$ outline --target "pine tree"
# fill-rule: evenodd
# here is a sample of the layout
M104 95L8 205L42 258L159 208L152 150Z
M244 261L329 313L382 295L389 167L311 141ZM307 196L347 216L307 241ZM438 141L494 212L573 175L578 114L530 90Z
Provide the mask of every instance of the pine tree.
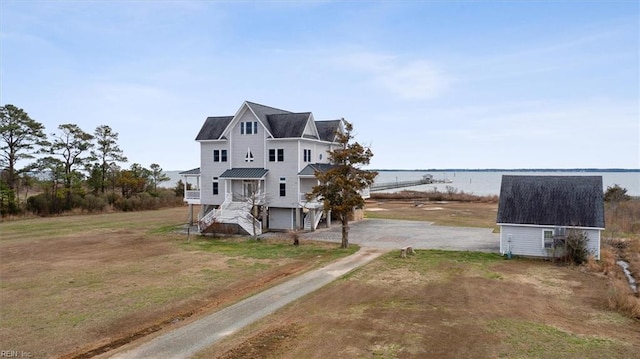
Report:
M337 136L337 142L341 145L337 148L329 151L329 160L333 166L327 172L316 171L315 175L321 184L314 187L308 197L309 199L319 197L324 200L324 208L333 212L342 223L342 237L341 248L348 248L349 216L355 208L363 208L364 200L361 195L361 191L371 186L378 172L363 170L363 166L368 165L373 154L371 150L357 142L353 142L353 127L351 123L344 121L344 132L338 131Z

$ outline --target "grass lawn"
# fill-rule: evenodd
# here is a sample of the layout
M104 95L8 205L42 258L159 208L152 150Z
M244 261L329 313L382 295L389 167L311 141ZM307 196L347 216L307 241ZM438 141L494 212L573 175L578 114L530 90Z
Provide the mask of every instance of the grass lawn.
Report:
M279 312L218 345L200 353L198 358L235 358L258 357L290 358L539 358L637 358L640 345L640 322L607 309L605 302L607 287L605 278L585 273L574 267L557 267L547 262L530 260L507 260L495 254L439 251L417 251L416 255L403 259L397 253L390 253L324 288L292 304Z
M293 275L354 252L358 247L340 251L335 244L304 242L295 248L287 238L255 241L242 237L224 240L192 235L190 243L186 243L186 235L174 232L175 228L186 221L186 207L153 211L28 219L0 223L0 349L29 352L35 357L58 357L62 355L85 352L131 337L140 336L230 304L241 298L271 286Z

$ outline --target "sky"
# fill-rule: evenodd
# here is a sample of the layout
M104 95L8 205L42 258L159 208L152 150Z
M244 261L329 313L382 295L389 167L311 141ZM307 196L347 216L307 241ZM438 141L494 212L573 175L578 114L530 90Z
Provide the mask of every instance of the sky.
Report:
M206 117L234 115L245 100L295 112L312 112L316 120L344 118L353 123L357 142L370 146L374 154L369 169L510 168L640 168L640 1L222 1L60 1L0 0L0 105L13 104L44 125L48 134L55 133L60 124L73 123L92 134L97 126L107 125L120 134L118 143L130 161L124 165L158 163L164 170L184 170L200 166L199 144L194 140Z

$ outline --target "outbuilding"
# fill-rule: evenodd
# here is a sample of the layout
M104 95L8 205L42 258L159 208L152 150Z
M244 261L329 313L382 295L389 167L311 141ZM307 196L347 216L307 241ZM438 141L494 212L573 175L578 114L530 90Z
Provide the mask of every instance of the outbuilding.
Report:
M500 253L536 257L554 257L562 254L565 239L570 230L580 230L586 233L588 250L594 255L596 259L600 259L600 249L601 233L605 227L602 176L534 176L504 175L502 179L497 218L497 223L500 227Z

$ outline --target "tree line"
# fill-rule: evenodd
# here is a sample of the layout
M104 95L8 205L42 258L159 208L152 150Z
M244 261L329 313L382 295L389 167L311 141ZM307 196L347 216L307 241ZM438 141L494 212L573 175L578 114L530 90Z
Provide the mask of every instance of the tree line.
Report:
M0 107L0 213L3 217L31 212L40 215L56 214L77 209L91 212L105 210L109 205L112 209L125 211L158 208L182 203L182 192L158 188L158 184L169 180L160 165L153 163L147 168L135 162L127 170L121 166L129 161L118 145L118 134L108 125L97 126L92 133L86 132L76 124L67 123L59 125L56 132L47 135L43 124L33 119L22 109L10 104ZM27 162L22 168L17 165Z

